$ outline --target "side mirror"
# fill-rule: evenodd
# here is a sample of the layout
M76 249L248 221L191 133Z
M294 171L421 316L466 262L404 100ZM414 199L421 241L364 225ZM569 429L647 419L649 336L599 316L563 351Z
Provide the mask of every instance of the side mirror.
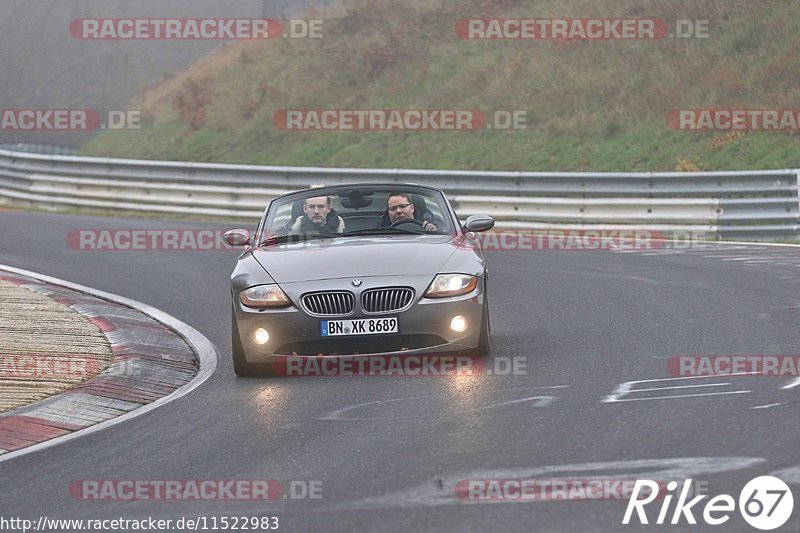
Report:
M495 220L491 217L487 215L482 215L481 214L469 216L464 225L464 229L471 232L484 232L493 228L495 224Z
M223 239L226 244L233 247L241 247L250 245L251 237L249 231L245 229L234 229L229 231L228 231L223 235Z

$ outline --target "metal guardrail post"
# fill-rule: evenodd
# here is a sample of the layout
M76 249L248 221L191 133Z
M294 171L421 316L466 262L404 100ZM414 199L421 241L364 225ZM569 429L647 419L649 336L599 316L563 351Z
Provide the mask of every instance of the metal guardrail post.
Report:
M795 172L797 180L797 191L798 213L798 217L797 224L794 229L794 234L795 240L800 240L800 169L795 169Z

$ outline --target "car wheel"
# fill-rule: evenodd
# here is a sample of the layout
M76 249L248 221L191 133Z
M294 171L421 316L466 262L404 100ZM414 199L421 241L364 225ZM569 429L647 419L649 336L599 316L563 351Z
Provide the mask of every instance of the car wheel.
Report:
M251 363L246 360L242 346L235 314L232 311L232 320L231 329L232 335L231 344L233 368L236 375L242 377L263 376L268 377L274 375L272 364L264 363Z

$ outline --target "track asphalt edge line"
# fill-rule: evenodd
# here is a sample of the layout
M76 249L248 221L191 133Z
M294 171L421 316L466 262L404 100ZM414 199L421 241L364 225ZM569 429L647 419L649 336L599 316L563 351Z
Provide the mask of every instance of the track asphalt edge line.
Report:
M30 453L42 450L113 426L149 412L165 404L182 397L196 389L212 375L217 366L218 354L216 347L201 333L187 324L149 305L124 297L53 277L18 268L0 264L0 270L28 277L88 294L136 309L173 330L185 340L198 356L200 368L197 374L190 382L166 396L119 416L50 440L0 455L0 463Z

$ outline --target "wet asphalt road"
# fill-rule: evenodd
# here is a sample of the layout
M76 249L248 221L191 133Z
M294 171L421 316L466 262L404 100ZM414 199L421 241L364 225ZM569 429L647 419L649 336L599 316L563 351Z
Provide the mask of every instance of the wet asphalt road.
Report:
M222 228L226 225L0 211L0 263L28 269L132 298L159 308L198 329L218 347L220 359L216 373L196 391L137 419L65 444L0 463L0 516L33 518L161 518L239 516L279 516L281 531L631 531L641 528L621 525L627 501L475 502L460 500L455 489L459 480L525 478L651 478L664 480L692 478L707 484L709 493L738 495L745 483L756 476L778 472L800 497L800 430L797 423L800 387L788 388L791 378L737 377L668 381L667 360L676 354L800 354L800 249L721 245L678 253L548 252L489 252L493 358L523 357L526 372L521 375L259 379L236 378L231 368L228 277L237 257L234 251L107 252L71 250L65 239L69 230L97 228ZM89 479L213 480L266 479L322 482L322 499L261 502L213 501L81 501L69 495L70 482ZM753 531L736 512L717 531ZM800 531L798 511L782 530ZM709 526L688 526L685 521L672 530L707 531ZM624 382L662 380L628 384L629 393L613 394ZM647 510L654 521L659 503ZM669 387L665 392L634 391Z

